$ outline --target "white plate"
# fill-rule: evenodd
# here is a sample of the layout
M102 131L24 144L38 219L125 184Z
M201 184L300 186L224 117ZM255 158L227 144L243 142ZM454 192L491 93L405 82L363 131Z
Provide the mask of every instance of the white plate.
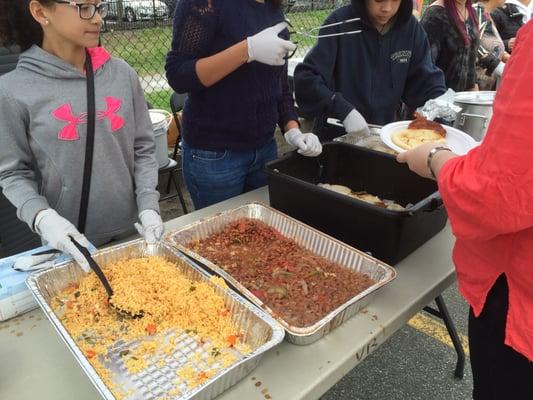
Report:
M442 125L446 131L446 138L447 146L455 153L459 155L463 155L473 148L480 144L467 134L455 128L446 125ZM397 132L408 128L408 125L413 121L399 121L385 125L381 130L380 136L382 141L390 148L398 152L404 152L405 150L395 144L392 140L392 135Z

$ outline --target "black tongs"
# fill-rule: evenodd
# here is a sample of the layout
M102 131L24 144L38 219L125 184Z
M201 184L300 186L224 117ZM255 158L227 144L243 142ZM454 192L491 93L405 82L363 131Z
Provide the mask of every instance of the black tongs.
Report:
M109 304L118 314L124 317L131 318L140 318L144 316L144 313L141 309L137 312L133 312L127 311L113 304L112 299L114 293L108 281L103 272L92 256L88 249L79 243L71 236L70 238L75 247L80 251L87 261L92 269L100 280L106 291L108 296Z

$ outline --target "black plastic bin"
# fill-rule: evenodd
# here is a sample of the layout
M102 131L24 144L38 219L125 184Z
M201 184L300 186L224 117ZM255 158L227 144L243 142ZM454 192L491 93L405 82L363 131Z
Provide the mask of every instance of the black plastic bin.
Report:
M447 215L435 182L422 178L410 171L406 165L397 163L393 156L344 143L326 143L323 147L323 153L317 158L305 157L293 152L266 165L268 180L270 202L273 207L350 245L390 264L395 264L415 250L441 230L446 224ZM393 200L404 206L412 204L406 211L393 211L368 204L364 202L317 186L318 182L345 185L356 191L366 191L383 199Z

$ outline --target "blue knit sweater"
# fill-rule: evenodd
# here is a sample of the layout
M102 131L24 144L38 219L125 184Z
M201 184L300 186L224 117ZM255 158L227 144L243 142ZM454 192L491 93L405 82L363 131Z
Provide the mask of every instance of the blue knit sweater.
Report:
M253 0L180 0L175 11L172 46L166 61L166 74L169 84L176 92L189 94L183 111L183 137L189 146L213 151L228 150L249 150L263 147L272 137L277 123L283 128L289 120L297 120L293 99L288 86L287 65L280 67L274 67L255 62L245 64L214 85L208 88L204 87L197 76L195 66L198 59L213 55L284 19L282 11L274 7L267 1L263 3Z

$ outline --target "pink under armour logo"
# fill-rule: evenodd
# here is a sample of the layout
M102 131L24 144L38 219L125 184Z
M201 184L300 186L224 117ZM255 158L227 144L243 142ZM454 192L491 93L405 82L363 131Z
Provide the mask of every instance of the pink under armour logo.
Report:
M64 104L53 111L52 115L57 119L64 122L68 122L66 126L62 128L58 135L59 140L71 141L80 139L77 129L78 125L87 123L87 113L85 112L79 115L74 115L70 104ZM114 132L122 128L125 123L124 119L115 113L120 109L122 103L119 99L112 97L105 97L107 109L103 111L96 111L96 120L109 119L111 126L111 131Z

